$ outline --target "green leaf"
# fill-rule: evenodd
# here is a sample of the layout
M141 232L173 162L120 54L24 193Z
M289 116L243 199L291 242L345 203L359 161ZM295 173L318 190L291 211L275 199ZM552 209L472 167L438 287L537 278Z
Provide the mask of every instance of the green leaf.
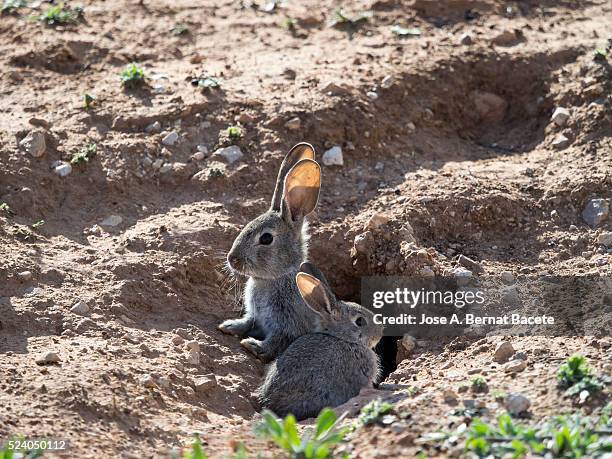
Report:
M320 413L317 419L315 433L314 438L318 439L334 427L337 417L335 413L332 409L328 408L324 408Z

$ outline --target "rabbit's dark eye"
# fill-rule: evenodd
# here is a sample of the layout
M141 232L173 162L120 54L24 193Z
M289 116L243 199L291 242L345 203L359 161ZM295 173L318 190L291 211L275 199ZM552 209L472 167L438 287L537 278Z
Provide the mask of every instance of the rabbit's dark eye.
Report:
M261 234L259 239L259 243L263 245L269 245L273 242L273 238L272 234L268 233L265 233Z
M356 325L360 327L362 327L366 325L367 323L366 319L360 316L355 321Z

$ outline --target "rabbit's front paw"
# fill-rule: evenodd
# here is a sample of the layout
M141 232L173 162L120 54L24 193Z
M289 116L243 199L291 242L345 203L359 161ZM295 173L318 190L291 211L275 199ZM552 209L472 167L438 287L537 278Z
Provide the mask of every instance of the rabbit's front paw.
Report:
M266 362L270 361L271 357L263 345L263 342L252 338L245 338L240 343L246 350L250 352L261 361Z
M218 329L224 333L239 336L244 336L251 328L251 324L249 320L237 319L231 319L225 321L218 326Z

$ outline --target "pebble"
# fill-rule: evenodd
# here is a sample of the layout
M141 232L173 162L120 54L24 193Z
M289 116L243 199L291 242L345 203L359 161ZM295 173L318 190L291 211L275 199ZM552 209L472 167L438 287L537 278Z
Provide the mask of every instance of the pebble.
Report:
M174 335L172 339L172 343L176 346L179 346L183 344L185 339L178 335Z
M17 274L18 278L22 281L29 281L31 280L33 276L31 271L23 271Z
M451 270L451 273L455 278L457 282L457 285L462 286L468 285L470 281L473 274L471 271L463 267L456 267Z
M366 94L366 95L369 99L374 100L378 99L378 94L374 91L368 91Z
M164 160L160 158L160 159L155 160L152 165L153 169L159 170L163 165L164 161Z
M187 362L190 364L194 365L198 365L200 362L200 356L199 352L190 349L187 358Z
M45 365L50 364L59 363L60 361L59 355L55 352L50 351L52 352L45 352L40 355L36 360L35 363L39 365Z
M520 298L518 290L515 284L507 287L500 289L501 299L508 304L515 305L520 303Z
M553 113L551 117L551 121L555 123L558 126L563 127L567 122L570 116L570 111L567 109L563 107L557 107Z
M417 343L415 339L415 338L410 335L404 335L401 340L402 347L409 353L411 353L416 347Z
M152 166L153 162L151 158L149 156L145 156L142 161L142 165L147 168Z
M519 360L521 359L517 360L512 360L504 364L503 368L506 373L516 373L521 372L526 369L527 363L525 360Z
M162 139L162 144L166 145L167 146L173 146L179 139L179 135L176 131L172 131L164 136Z
M433 270L428 266L425 266L421 268L419 274L423 277L429 278L430 277L435 277L435 274Z
M197 352L199 353L201 349L199 342L195 340L191 340L191 341L186 342L186 348L191 351Z
M605 246L608 247L612 246L612 232L607 232L600 234L597 239L597 243Z
M173 168L173 166L171 163L167 163L163 165L159 170L160 173L163 174L170 172Z
M342 148L339 146L335 146L324 152L322 159L323 164L327 166L331 166L335 165L342 166L343 164L343 157Z
M443 396L444 402L448 404L456 404L458 399L458 395L452 390L448 389L445 389L442 394Z
M244 156L241 150L238 146L233 145L227 147L216 150L213 155L222 157L230 164L232 164L239 160Z
M34 130L29 133L26 137L19 142L19 146L29 154L34 157L40 157L44 155L46 148L46 144L44 131L38 130Z
M586 223L593 227L597 226L604 221L608 217L609 213L609 204L607 200L600 198L596 198L590 200L584 209L582 213L582 217Z
M198 151L192 155L192 158L197 161L200 161L204 159L205 157L205 153L200 151Z
M514 355L515 351L512 345L509 341L503 341L498 344L494 352L493 359L498 363L503 363L507 361Z
M149 388L153 388L157 385L153 377L149 374L144 374L140 379L140 383L145 387Z
M500 273L500 277L502 282L507 285L513 285L515 282L515 278L512 272L508 271L504 271Z
M206 154L208 153L208 148L206 145L202 144L198 144L196 148L198 152L200 152Z
M61 163L55 166L54 168L54 172L61 177L64 177L68 175L72 172L72 167L70 163L62 162Z
M562 149L566 148L569 144L570 142L568 138L564 135L562 134L558 134L552 143L552 146L558 149Z
M354 248L357 253L368 254L370 251L374 242L374 240L371 232L368 231L363 233L356 235L354 239Z
M383 212L379 212L371 216L364 228L364 230L374 230L378 228L383 225L387 224L391 219L391 215Z
M508 411L511 414L516 416L524 412L528 411L531 404L530 400L526 397L520 394L508 394L504 399L504 406Z
M460 36L460 43L464 45L469 45L473 43L473 40L470 34L469 33L465 33Z
M464 255L460 255L458 259L458 263L464 267L476 273L484 271L481 265L477 262Z
M499 34L492 38L491 42L495 45L502 46L511 46L517 44L519 40L519 37L515 31L508 30L504 30Z
M161 131L161 124L159 121L155 121L147 126L146 125L145 132L150 133L156 133Z
M194 379L194 386L197 393L205 393L209 391L213 388L217 386L216 378L214 374L211 374Z
M408 122L407 125L408 130L411 132L415 132L416 130L416 125L412 122Z
M301 127L301 121L299 117L295 117L285 122L285 127L290 130L299 130Z
M90 311L90 309L88 305L82 301L79 301L73 305L70 310L71 312L82 316L87 315Z
M388 75L384 77L381 82L381 87L385 89L387 89L391 87L394 83L394 79L393 76L389 75Z
M117 215L111 215L106 218L99 224L102 226L111 227L115 227L122 223L123 220L121 216Z

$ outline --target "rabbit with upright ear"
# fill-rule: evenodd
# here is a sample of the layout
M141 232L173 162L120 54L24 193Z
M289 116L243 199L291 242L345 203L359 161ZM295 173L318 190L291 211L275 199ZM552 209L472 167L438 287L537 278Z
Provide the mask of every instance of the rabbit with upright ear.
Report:
M296 277L296 283L305 301L320 317L321 322L319 331L304 335L297 339L269 366L264 382L257 392L258 400L261 406L269 409L279 416L294 414L298 420L316 416L325 407L335 407L358 395L362 388L372 386L379 373L379 360L372 349L382 337L382 326L375 324L372 312L355 303L343 302L336 299L320 272L308 263L304 263Z
M227 320L218 326L222 332L243 337L241 345L263 361L269 361L276 357L296 338L315 329L318 325L318 316L304 302L295 282L295 277L302 262L306 260L308 238L306 216L312 212L317 204L321 181L321 168L314 160L314 149L310 144L300 143L292 148L281 164L270 209L249 223L236 238L227 258L230 268L236 273L248 276L244 294L245 313L243 318Z

